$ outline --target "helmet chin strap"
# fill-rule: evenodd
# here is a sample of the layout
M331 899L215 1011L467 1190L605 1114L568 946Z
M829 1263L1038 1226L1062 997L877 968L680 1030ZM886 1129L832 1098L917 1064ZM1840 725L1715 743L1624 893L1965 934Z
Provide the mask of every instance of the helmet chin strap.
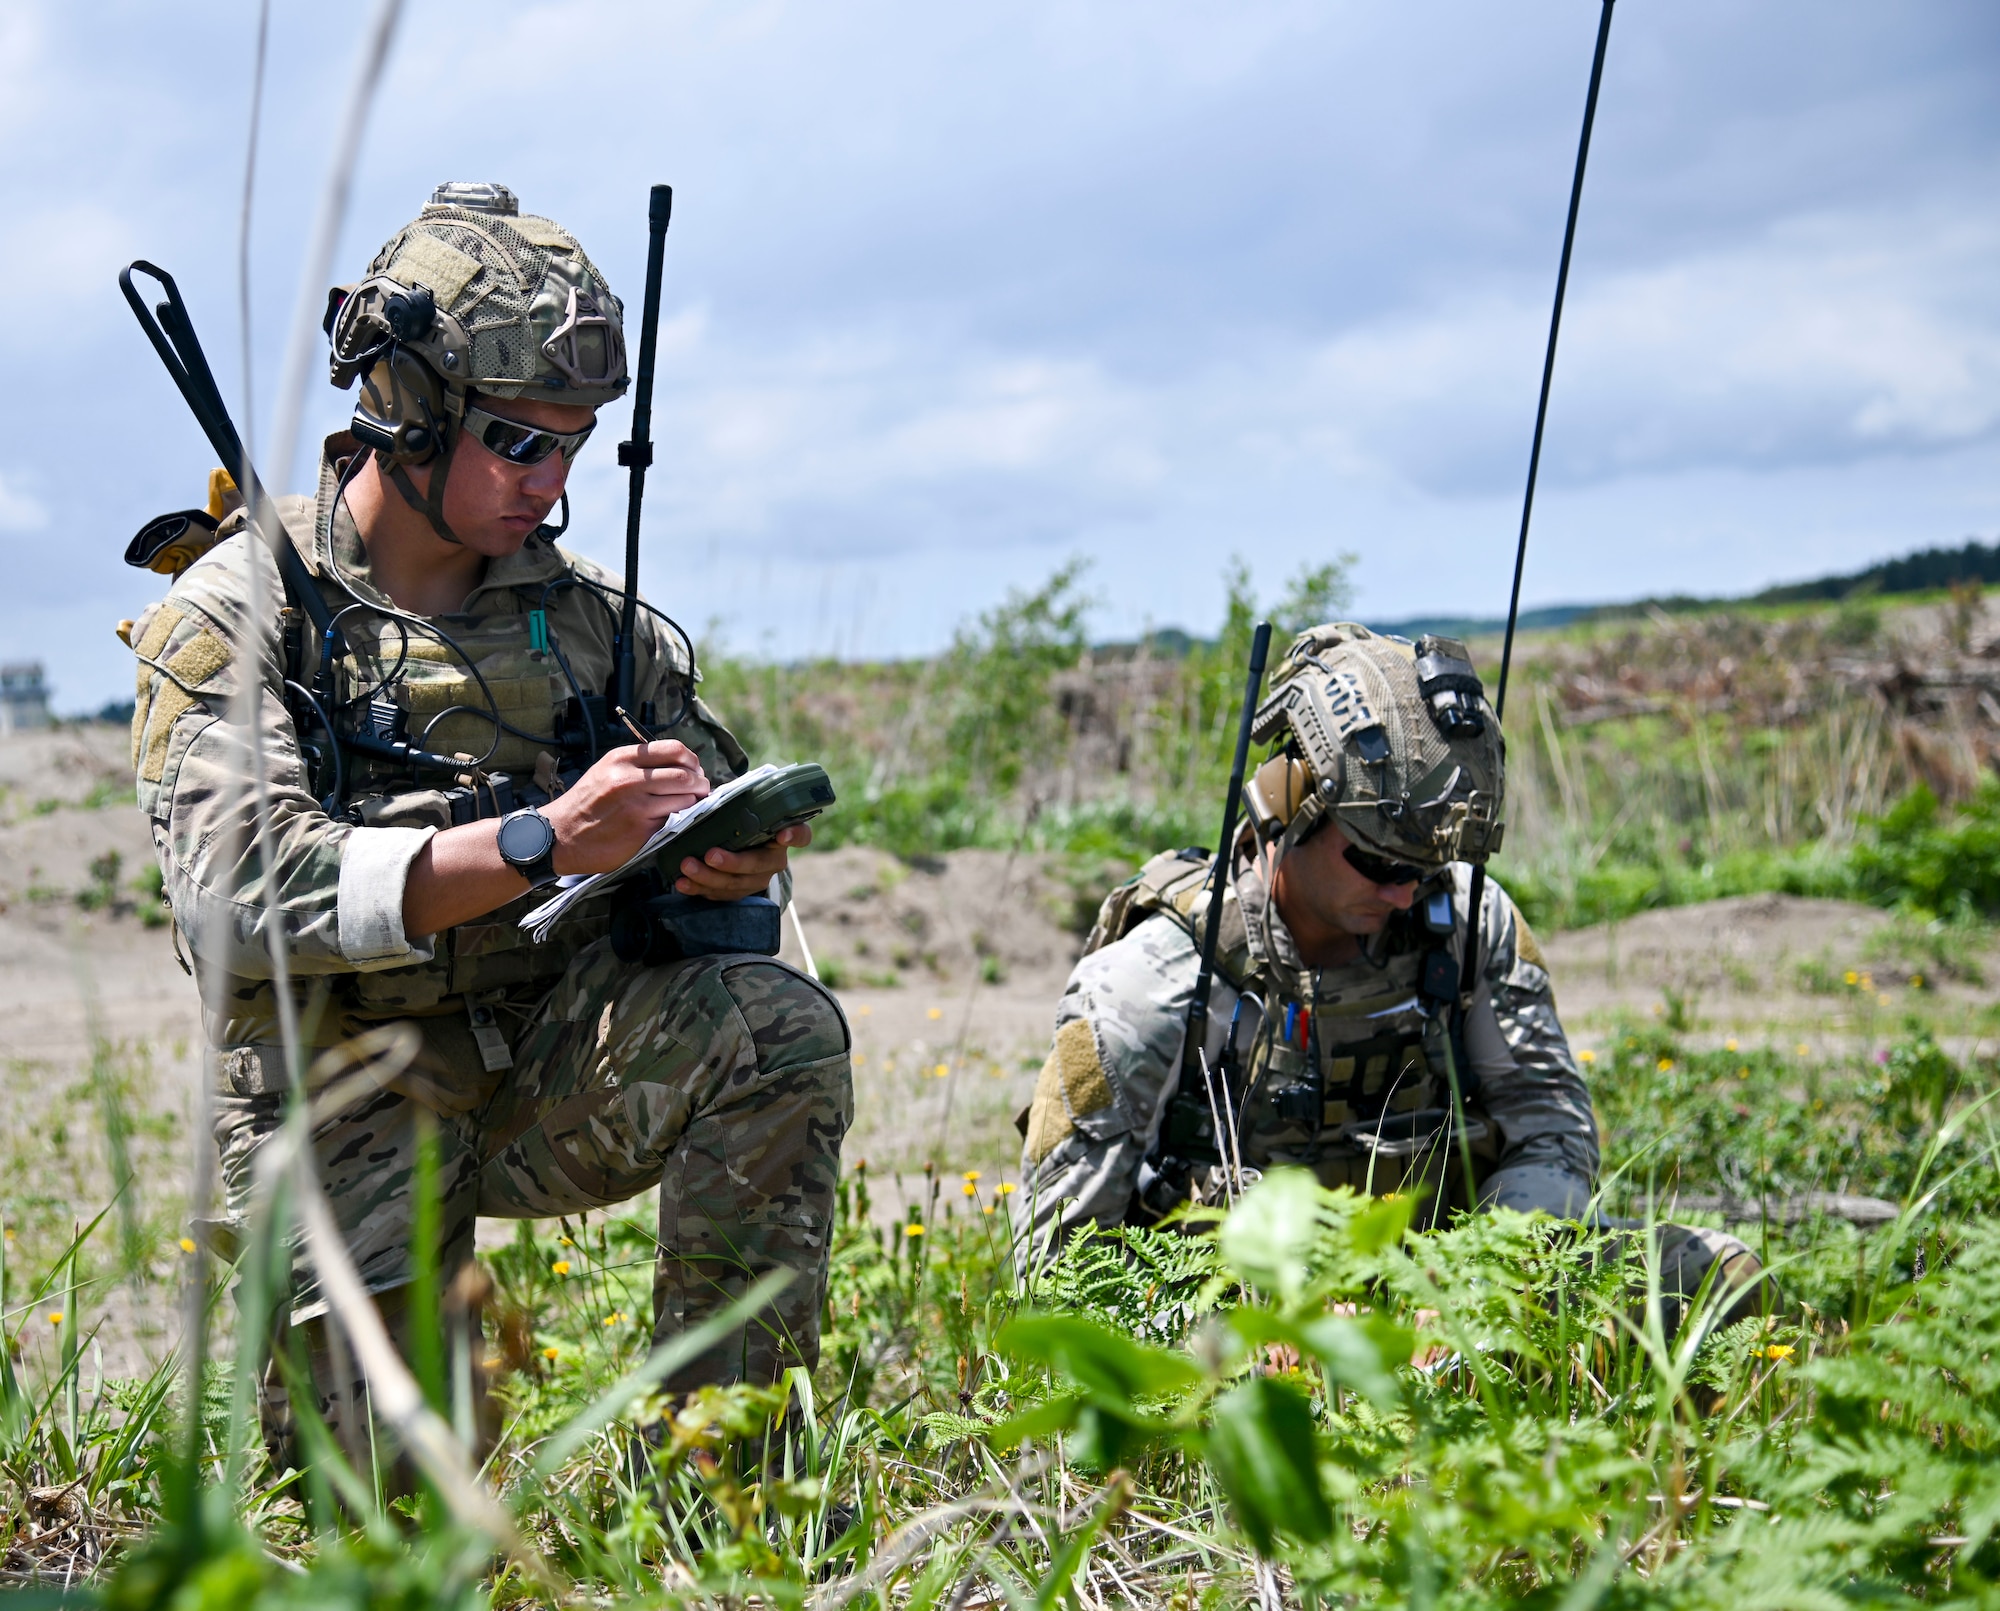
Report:
M431 463L429 496L419 492L403 466L397 463L387 453L377 452L377 466L386 470L390 481L411 508L424 515L438 536L454 546L462 546L462 542L450 529L443 516L443 499L450 466L456 445L457 431L446 432L444 449Z

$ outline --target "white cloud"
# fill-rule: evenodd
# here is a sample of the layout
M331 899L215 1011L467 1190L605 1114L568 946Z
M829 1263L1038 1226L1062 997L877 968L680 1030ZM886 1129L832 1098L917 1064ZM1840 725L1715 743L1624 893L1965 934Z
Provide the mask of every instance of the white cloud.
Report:
M42 530L49 522L49 512L44 504L23 490L5 474L0 474L0 532L25 533Z
M1705 466L1779 467L1963 447L2000 429L2000 308L1991 295L1989 266L2000 243L2000 227L1988 220L1916 208L1791 220L1744 242L1640 270L1600 273L1581 255L1564 324L1544 466L1553 478L1585 481ZM1324 346L1298 398L1300 427L1335 428L1359 444L1380 470L1450 496L1515 482L1523 466L1548 314L1545 303L1487 293L1365 325Z

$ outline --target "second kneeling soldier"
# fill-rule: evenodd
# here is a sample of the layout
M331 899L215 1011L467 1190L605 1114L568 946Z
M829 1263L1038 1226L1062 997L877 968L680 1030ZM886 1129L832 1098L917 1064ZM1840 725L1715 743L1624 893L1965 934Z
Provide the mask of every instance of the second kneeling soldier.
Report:
M1253 733L1279 746L1247 786L1248 819L1229 856L1205 1057L1210 1088L1183 1090L1182 1057L1214 875L1206 851L1166 852L1108 898L1058 1007L1054 1042L1026 1117L1016 1237L1024 1261L1043 1259L1078 1228L1150 1222L1187 1199L1218 1200L1219 1163L1188 1156L1185 1138L1199 1130L1223 1137L1217 1151L1251 1171L1292 1164L1364 1193L1421 1192L1433 1213L1498 1205L1570 1218L1584 1215L1594 1193L1600 1155L1592 1102L1559 1018L1548 965L1528 925L1498 883L1485 879L1477 913L1470 910L1474 868L1500 847L1505 749L1463 645L1437 637L1411 644L1342 622L1301 633L1275 671ZM1669 1287L1691 1294L1714 1265L1731 1288L1747 1290L1758 1264L1743 1243L1719 1233L1669 1226L1660 1247Z

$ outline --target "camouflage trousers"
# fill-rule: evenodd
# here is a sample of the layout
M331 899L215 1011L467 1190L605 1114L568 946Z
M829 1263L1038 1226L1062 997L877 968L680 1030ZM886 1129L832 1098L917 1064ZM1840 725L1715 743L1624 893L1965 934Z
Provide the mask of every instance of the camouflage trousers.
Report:
M442 1065L477 1054L464 1019L414 1019L432 1077L384 1087L318 1125L312 1138L320 1179L365 1284L388 1296L413 1280L414 1185L420 1136L431 1130L438 1146L442 1240L436 1265L446 1283L471 1259L476 1217L545 1218L607 1206L660 1187L653 1336L670 1339L725 1307L761 1273L790 1268L796 1278L764 1314L676 1373L667 1391L736 1380L773 1381L791 1364L816 1364L840 1147L853 1113L848 1029L838 1004L817 982L766 957L717 956L646 968L620 963L602 940L584 949L514 1037L515 1066L492 1095L468 1112L437 1111ZM243 1211L259 1148L281 1125L284 1096L219 1092L215 1132L231 1214ZM308 1262L295 1260L292 1322L321 1332L322 1303ZM351 1383L317 1383L330 1422ZM327 1350L313 1345L314 1377Z

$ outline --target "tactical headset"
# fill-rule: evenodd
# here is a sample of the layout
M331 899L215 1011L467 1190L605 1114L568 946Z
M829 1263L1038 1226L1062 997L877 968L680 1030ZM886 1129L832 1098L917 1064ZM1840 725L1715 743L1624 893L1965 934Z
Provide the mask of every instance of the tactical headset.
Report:
M361 445L372 450L407 503L426 515L441 537L458 542L443 519L443 495L469 392L463 381L451 378L469 373L470 338L458 320L438 307L429 287L405 284L379 273L351 288L335 287L329 294L324 326L331 344L331 379L343 391L360 381L361 389L350 428ZM434 465L428 495L419 492L406 470L418 465Z

